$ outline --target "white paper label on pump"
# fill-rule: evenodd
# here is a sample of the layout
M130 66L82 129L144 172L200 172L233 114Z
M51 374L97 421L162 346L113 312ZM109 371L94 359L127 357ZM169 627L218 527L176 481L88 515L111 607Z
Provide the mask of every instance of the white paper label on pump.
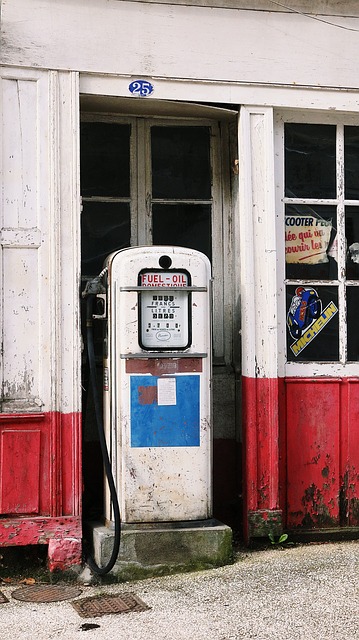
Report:
M157 401L158 405L176 405L176 378L159 378L157 382Z

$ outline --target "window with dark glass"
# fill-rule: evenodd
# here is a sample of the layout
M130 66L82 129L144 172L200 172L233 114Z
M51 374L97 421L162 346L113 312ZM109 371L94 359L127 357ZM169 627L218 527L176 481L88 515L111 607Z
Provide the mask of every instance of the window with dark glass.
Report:
M359 126L344 126L344 147L345 169L345 200L359 200Z
M151 131L152 193L152 236L153 244L165 244L189 247L203 252L211 259L212 255L211 244L211 230L212 194L210 152L210 128L199 126L152 126Z
M338 213L337 190L338 186L337 145L337 126L331 125L288 123L285 127L285 254L287 356L288 361L297 362L319 361L325 362L340 360L339 335L338 227Z
M228 141L221 137L222 126L209 120L135 117L115 115L93 114L85 111L82 115L80 147L80 171L82 204L81 227L81 256L82 278L85 281L99 274L106 258L112 252L134 245L171 245L188 247L205 253L212 262L215 275L214 288L216 301L221 298L223 290L223 272L225 257L222 250L222 208L224 203L221 194L220 150ZM214 304L216 330L214 334L214 353L219 363L223 361L224 329L222 304Z
M139 172L137 161L144 153L145 164L150 163L151 184L148 190L139 188L137 195L139 216L138 223L143 229L145 222L142 216L146 208L145 199L148 195L151 209L151 236L147 241L156 244L180 245L203 251L211 260L212 256L212 179L210 149L210 126L159 125L150 126L150 144L147 149L143 139L138 139L138 154L132 169L135 184L144 185L145 179ZM81 124L81 190L83 206L82 219L82 273L84 277L97 275L102 270L104 258L112 252L130 245L131 238L131 155L130 151L131 125L107 121L88 121Z
M345 204L345 257L346 261L345 268L346 281L347 323L347 361L359 361L359 333L358 328L359 306L359 274L359 126L345 126L344 131L344 162L345 176L344 180Z
M130 215L130 126L108 122L85 122L81 123L80 142L81 189L83 208L81 219L82 269L82 276L95 276L102 270L104 259L112 252L130 245L131 226Z
M336 249L337 223L337 207L333 205L307 204L285 204L285 231L286 277L290 279L311 280L332 280L337 278L338 271Z
M285 128L285 242L286 263L285 267L287 302L286 309L287 359L292 362L317 361L321 362L338 361L342 363L359 361L359 334L358 330L359 302L359 127L341 124L333 125L286 123Z
M336 129L335 125L299 124L286 123L285 128L285 196L292 198L336 198Z

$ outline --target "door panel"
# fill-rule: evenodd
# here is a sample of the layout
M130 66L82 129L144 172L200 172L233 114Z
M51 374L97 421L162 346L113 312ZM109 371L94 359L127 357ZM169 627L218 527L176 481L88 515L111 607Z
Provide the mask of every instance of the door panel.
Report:
M48 414L18 415L2 414L0 424L0 514L5 515L17 514L32 515L54 515L58 506L58 495L52 493L54 487L53 478L53 468L58 464L57 451L55 446L56 438L57 421ZM51 445L52 449L52 464L50 454Z
M232 356L230 346L232 335L230 307L232 303L231 272L229 267L225 284L223 280L224 262L231 258L231 229L228 215L227 236L223 233L221 141L222 132L218 122L210 120L170 118L132 117L88 113L82 115L81 134L81 189L83 209L81 220L82 262L82 280L86 281L100 273L108 253L133 245L173 245L187 247L201 251L211 259L214 273L214 355L222 366L225 357L224 336L226 330L228 360ZM96 428L90 399L85 391L83 396L85 456L96 461L99 455ZM91 511L102 508L101 478L91 463L84 468L85 494L85 508ZM101 323L94 323L94 338L99 381L102 373L102 352L103 336ZM223 408L231 388L228 384L224 394L221 388L218 412L228 434L228 424L234 424L233 413L224 421ZM83 368L83 388L88 389L86 354L84 349ZM82 306L82 331L85 338L85 304ZM224 312L226 308L228 321L224 326Z
M287 451L287 526L291 528L295 527L314 528L332 527L339 524L340 415L340 382L327 380L317 381L303 379L301 380L286 380L287 407L286 416L288 440Z
M6 514L20 513L25 514L32 514L39 513L39 484L40 462L40 450L41 434L39 430L20 430L16 431L6 430L1 433L1 463L2 475L0 512Z

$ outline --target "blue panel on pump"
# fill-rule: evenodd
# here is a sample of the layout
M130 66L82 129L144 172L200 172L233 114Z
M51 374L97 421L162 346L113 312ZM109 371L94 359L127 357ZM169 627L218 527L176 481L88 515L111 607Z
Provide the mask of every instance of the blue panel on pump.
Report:
M191 447L200 445L200 376L194 375L171 376L167 377L143 376L131 376L131 447Z

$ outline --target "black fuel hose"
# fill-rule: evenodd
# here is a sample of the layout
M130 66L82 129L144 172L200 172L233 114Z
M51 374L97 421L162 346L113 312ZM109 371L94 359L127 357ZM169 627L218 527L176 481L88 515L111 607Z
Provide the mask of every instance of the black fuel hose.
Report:
M96 421L101 449L105 472L109 487L114 517L114 543L110 559L105 566L99 567L92 556L86 559L91 570L99 575L105 575L112 569L116 562L120 548L121 532L121 519L117 493L108 452L104 430L101 406L100 403L96 375L96 369L93 334L93 303L96 296L91 294L87 297L86 306L87 348L90 373L90 378L94 404Z

